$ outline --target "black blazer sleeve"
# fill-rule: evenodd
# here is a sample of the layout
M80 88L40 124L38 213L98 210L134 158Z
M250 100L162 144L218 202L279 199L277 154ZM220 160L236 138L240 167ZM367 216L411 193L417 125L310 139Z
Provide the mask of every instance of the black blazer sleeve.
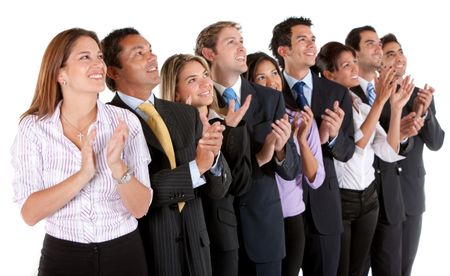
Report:
M327 145L324 148L330 152L334 158L342 162L348 161L353 155L355 149L354 134L354 129L352 117L352 105L350 95L347 91L343 90L341 100L339 104L340 107L345 113L343 121L337 137L336 136L335 144L331 147Z
M291 136L288 140L285 146L285 160L279 166L275 160L271 162L275 164L275 172L285 180L293 180L299 173L301 165L301 162L296 150L296 147L293 140ZM278 101L276 111L276 119L279 119L283 117L285 113L285 103L281 93L278 94Z
M221 166L221 172L219 176L215 176L208 170L204 175L206 180L206 184L204 184L205 188L204 190L209 197L213 199L217 199L222 198L226 195L229 189L232 179L231 172L228 164L222 153L221 153L217 161L219 166Z
M427 117L425 118L424 125L419 133L419 135L429 149L435 151L439 150L442 146L444 141L445 133L442 129L436 117L436 111L434 103L434 100L432 100L430 107L429 106Z
M243 120L237 127L226 127L226 128L223 134L224 138L222 148L222 152L230 167L233 180L229 188L229 193L234 196L239 196L247 192L251 184L251 162L250 139L246 124Z

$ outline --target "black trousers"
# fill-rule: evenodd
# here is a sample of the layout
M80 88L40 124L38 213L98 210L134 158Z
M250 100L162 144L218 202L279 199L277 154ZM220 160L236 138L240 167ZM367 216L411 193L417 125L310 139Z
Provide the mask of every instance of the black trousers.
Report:
M373 276L401 276L402 256L402 222L394 224L389 224L387 220L385 212L381 205L376 229L371 247L370 256L370 262L368 258L365 275L367 275L369 270L369 265L371 268Z
M286 256L282 261L282 276L298 276L301 268L303 259L305 243L305 232L304 225L303 216L304 215L300 214L292 217L288 217L284 219L285 232L285 236Z
M211 247L211 252L212 274L214 276L238 276L238 249L232 250L227 251L215 250Z
M239 275L252 276L281 276L281 260L273 262L263 263L255 263L251 261L246 253L244 246L240 246L239 251L239 262L238 267L239 271Z
M357 191L344 189L340 189L341 195L342 208L344 231L341 236L341 250L338 273L339 276L360 276L364 274L366 266L366 262L369 255L370 249L378 218L379 208L378 198L374 183L372 183L369 187L362 191Z
M84 244L58 239L47 234L44 239L39 268L39 276L110 276L126 276L130 275L137 276L148 276L144 250L142 241L138 231L136 230L128 234L110 241L99 243Z
M336 276L338 268L340 252L340 242L341 234L323 235L319 233L314 224L311 212L307 204L306 211L304 212L305 234L305 245L304 256L302 264L303 276Z
M402 276L411 276L412 268L418 248L421 233L422 223L422 214L414 216L406 216L406 220L403 222L402 233Z

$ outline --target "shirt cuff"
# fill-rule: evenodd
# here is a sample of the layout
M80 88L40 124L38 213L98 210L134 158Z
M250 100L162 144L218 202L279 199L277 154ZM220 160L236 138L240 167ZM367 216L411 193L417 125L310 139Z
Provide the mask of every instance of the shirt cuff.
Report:
M205 179L201 176L197 165L194 159L193 161L189 162L189 166L191 177L192 184L194 189L206 183Z
M276 165L281 166L282 166L285 160L286 159L280 160L282 161L278 160L279 159L275 156L277 155L274 155L274 159L276 163Z
M215 161L213 165L210 169L211 174L215 176L221 176L222 168L223 170L223 165L220 156L221 158L221 152L219 152L219 153L215 159Z
M407 138L406 138L399 143L402 145L406 144L409 138L408 136Z
M335 137L330 141L328 141L328 147L331 148L335 145L337 137L338 137L338 135Z

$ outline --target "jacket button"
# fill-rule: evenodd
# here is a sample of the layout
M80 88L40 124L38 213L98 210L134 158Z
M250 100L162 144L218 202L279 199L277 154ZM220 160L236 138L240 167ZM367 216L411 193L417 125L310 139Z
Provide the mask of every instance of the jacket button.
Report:
M376 173L380 174L382 172L380 171L382 170L378 169L377 168Z

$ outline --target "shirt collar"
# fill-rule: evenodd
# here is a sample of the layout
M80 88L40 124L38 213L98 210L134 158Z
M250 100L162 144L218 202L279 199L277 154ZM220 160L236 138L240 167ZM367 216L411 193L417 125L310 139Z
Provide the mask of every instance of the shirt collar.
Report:
M362 89L365 95L368 96L367 89L367 87L369 83L369 81L366 80L360 77L358 77L359 82L360 86ZM370 82L370 83L375 86L373 82L374 81Z
M120 98L124 103L135 111L139 111L138 106L145 102L145 101L142 100L126 94L122 92L118 91L117 92L117 93ZM155 97L153 93L150 93L150 97L146 100L148 101L152 104L154 104L155 100Z
M310 70L309 69L308 74L303 78L304 79L298 80L291 76L285 71L283 71L283 74L290 89L292 90L293 86L299 81L303 81L305 84L306 88L307 88L311 90L313 89L312 76L312 74Z
M96 101L97 106L97 110L96 121L95 121L90 125L95 125L99 123L106 122L110 119L109 118L105 110L105 104L103 103L99 100ZM57 105L53 114L48 118L48 122L56 125L60 123L61 106L63 101L62 99Z
M231 87L235 92L237 96L239 102L241 94L240 88L241 90L241 85L242 81L240 76L237 80ZM220 84L216 82L214 82L214 86L221 96L223 95L224 91L227 87L223 86Z

